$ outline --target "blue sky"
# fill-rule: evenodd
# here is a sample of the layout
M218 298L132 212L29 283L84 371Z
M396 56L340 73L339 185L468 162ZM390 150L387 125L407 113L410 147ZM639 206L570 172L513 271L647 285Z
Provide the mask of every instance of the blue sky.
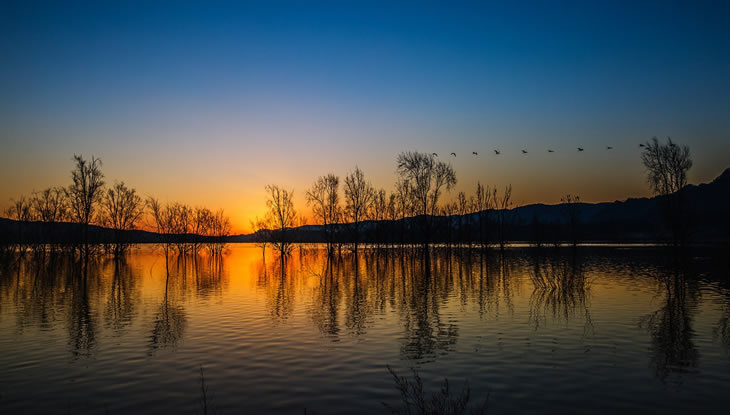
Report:
M691 147L696 164L689 178L706 182L730 164L730 2L605 2L527 2L509 6L485 3L269 2L236 3L122 2L115 4L22 1L0 5L0 142L3 148L0 175L11 178L0 185L0 208L9 198L67 180L71 154L82 152L102 157L109 180L122 179L148 194L241 210L241 217L252 214L259 208L240 208L262 198L264 184L274 181L303 191L317 176L331 171L343 176L358 163L377 186L389 189L394 181L394 159L399 151L412 149L458 155L453 161L462 189L470 192L478 180L495 185L513 184L518 202L555 201L568 192L581 194L588 201L609 200L647 194L636 146L653 136L669 136ZM492 155L494 148L502 150L502 159ZM473 150L481 153L477 158L466 158ZM587 148L577 155L575 146ZM531 152L522 158L522 147Z

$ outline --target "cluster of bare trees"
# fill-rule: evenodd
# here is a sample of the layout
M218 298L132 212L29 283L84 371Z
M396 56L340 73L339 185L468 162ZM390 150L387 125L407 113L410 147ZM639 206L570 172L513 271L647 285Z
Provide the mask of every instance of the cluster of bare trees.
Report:
M687 208L684 196L684 190L687 184L687 173L693 164L688 146L681 146L673 142L669 137L664 145L655 137L643 145L642 161L647 171L647 180L654 193L661 196L664 200L664 216L671 235L671 241L674 246L684 245L687 241L689 234L689 222L687 218Z
M328 254L339 253L346 242L355 248L362 242L378 245L446 243L477 243L485 247L489 242L492 224L496 227L493 239L504 245L509 216L502 212L494 214L499 209L505 210L511 208L511 186L507 187L502 195L498 195L497 189L486 187L478 183L475 196L468 197L461 191L455 201L441 204L441 197L454 187L457 181L453 167L430 154L415 152L403 152L397 156L398 178L392 192L376 188L366 179L363 171L357 166L343 180L331 173L318 177L305 194L306 202L311 208L316 224L320 227L322 239L326 244ZM274 185L268 185L267 213L263 219L258 218L251 223L257 242L264 250L269 243L279 252L288 253L293 242L290 228L294 226L296 213L291 192ZM458 224L451 223L452 217L458 217Z
M156 231L162 238L162 246L167 256L172 248L180 255L185 255L189 254L196 255L204 249L211 255L220 255L225 247L226 239L230 234L231 228L230 221L222 209L214 212L204 207L198 207L194 208L188 205L176 202L168 203L162 203L157 199L149 197L146 202L153 225Z
M51 187L35 192L28 198L22 196L14 201L6 213L8 217L17 221L17 234L13 238L16 250L22 252L29 248L39 252L61 250L72 251L84 257L100 251L121 255L127 251L134 240L130 238L130 231L138 229L148 211L162 238L166 251L173 242L180 253L198 252L204 245L211 254L220 253L231 228L229 220L222 211L213 212L206 208L194 208L178 203L162 205L154 198L143 199L134 189L129 187L123 182L115 182L113 186L106 188L101 160L92 156L91 160L87 160L81 155L73 155L74 168L71 172L71 184L66 187ZM92 224L110 229L112 235L101 235L102 230Z

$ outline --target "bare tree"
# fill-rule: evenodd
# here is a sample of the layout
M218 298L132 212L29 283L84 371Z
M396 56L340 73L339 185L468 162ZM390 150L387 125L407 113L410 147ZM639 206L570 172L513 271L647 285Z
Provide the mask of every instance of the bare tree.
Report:
M141 198L134 189L127 187L123 182L116 183L112 188L107 189L102 198L101 203L101 223L114 230L114 254L119 255L125 252L128 247L126 232L136 228L137 223L144 213L144 204Z
M269 244L271 237L270 233L273 226L273 220L270 214L268 214L263 218L256 217L254 220L250 221L250 226L252 230L253 237L256 245L262 248L262 257L265 259L266 246Z
M163 205L156 199L150 196L147 201L147 205L150 211L157 232L162 238L162 244L166 259L169 257L169 249L172 242L173 213L169 204Z
M491 192L489 187L485 186L478 182L474 201L473 211L477 212L478 226L478 238L482 248L486 247L488 242L488 227L489 215L492 205Z
M293 191L288 191L276 185L267 185L266 188L268 195L267 205L273 226L272 231L274 231L272 245L283 255L287 255L291 252L292 246L292 241L288 234L288 229L294 226L297 214L294 208L293 201Z
M17 250L22 253L24 251L26 242L23 237L26 223L32 219L33 211L32 213L31 205L25 197L23 196L15 200L11 199L12 205L7 209L6 213L8 217L16 221L17 233Z
M396 193L391 193L389 196L386 208L386 217L388 220L388 227L386 231L387 233L388 243L392 245L395 230L394 228L395 222L399 219L398 212L398 197Z
M690 157L690 151L688 146L679 146L668 137L666 144L661 144L655 136L645 144L641 157L647 172L647 178L650 186L656 194L662 196L665 201L665 217L671 232L673 245L677 246L686 242L688 232L684 202L683 190L687 184L687 172L692 167L693 163Z
M365 218L374 198L374 190L370 183L365 180L363 171L356 166L355 170L346 176L344 189L346 202L345 213L347 217L351 220L354 226L354 242L355 250L357 250L359 236L360 222Z
M580 196L568 194L561 198L561 202L563 203L563 208L568 218L568 223L573 247L577 247L578 239L579 213L578 210L580 202Z
M368 215L370 219L374 221L374 238L376 243L380 246L383 242L384 238L383 233L384 229L384 225L383 221L387 218L387 201L386 192L383 188L378 190L374 191L372 204Z
M431 154L410 151L400 153L397 158L397 170L402 180L408 182L413 196L415 214L422 216L423 230L423 242L427 246L430 232L431 219L436 213L439 198L443 189L450 190L457 182L455 173L451 165L437 159Z
M307 192L306 195L307 204L312 206L312 210L316 220L321 221L324 231L328 255L334 254L334 239L335 231L334 227L338 224L342 215L342 210L339 199L339 178L333 174L319 177Z
M400 236L399 241L402 245L405 241L405 234L406 218L412 215L414 205L410 183L408 180L401 179L396 182L396 194L397 210L400 221Z
M497 223L498 237L501 250L504 250L507 237L506 233L508 228L511 216L509 209L511 208L512 204L511 200L512 186L508 185L505 189L501 199L497 199L497 189L494 187L493 194L493 200L495 201L495 205L497 209Z
M65 219L67 212L67 204L64 189L59 187L50 187L38 192L34 192L29 201L29 205L31 210L31 216L35 219L41 222L39 246L44 247L43 251L46 252L45 245L49 243L52 248L56 238L55 231L58 223Z
M223 209L220 209L214 213L209 213L208 219L207 234L209 241L209 250L211 255L220 256L225 248L226 240L231 232L231 228L230 219L225 214Z
M202 207L197 207L192 211L191 232L193 238L191 245L191 251L193 255L197 255L207 241L210 255L214 254L216 245L212 238L214 233L215 219L214 215L208 208Z
M45 223L50 223L59 222L65 219L67 214L67 204L64 189L59 187L50 187L39 192L35 192L29 202L34 216L39 220Z
M102 188L104 184L103 178L104 176L101 171L102 161L92 156L90 161L85 160L82 155L73 155L75 166L71 173L73 182L65 191L69 202L70 214L71 220L82 227L82 233L83 251L84 255L88 255L90 251L88 241L89 225L102 198Z
M468 216L471 212L471 209L473 205L473 198L467 198L465 192L459 192L457 195L457 212L459 216L459 240L460 244L467 242L471 248L470 221Z

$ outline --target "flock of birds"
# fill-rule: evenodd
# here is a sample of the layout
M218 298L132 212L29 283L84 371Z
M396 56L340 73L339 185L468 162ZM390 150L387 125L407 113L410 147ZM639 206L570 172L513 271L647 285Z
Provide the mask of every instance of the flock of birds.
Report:
M492 151L494 151L495 155L501 155L501 151L496 149ZM583 152L584 148L580 147L576 147L578 152ZM525 149L521 149L522 154L528 154L528 151ZM613 150L613 146L608 146L607 145L606 150ZM472 155L478 156L478 152L472 150ZM451 151L450 155L454 157L456 157L456 153ZM548 149L547 152L552 153L556 152L552 149ZM432 153L433 157L438 157L438 153ZM639 144L639 147L645 147L645 144Z

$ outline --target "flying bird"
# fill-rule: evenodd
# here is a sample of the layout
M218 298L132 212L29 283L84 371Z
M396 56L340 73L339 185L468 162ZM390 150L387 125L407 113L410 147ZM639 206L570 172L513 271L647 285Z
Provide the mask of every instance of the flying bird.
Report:
M449 154L451 154L451 155L455 157L456 155L457 154L453 152Z
M478 153L476 152L472 152L473 155L478 155Z
M580 152L584 151L584 149L580 147L578 147L578 151Z
M639 147L644 147L646 146L642 143L643 144L639 144Z
M438 157L438 154L436 153L432 153L433 156Z
M528 152L527 151L523 149L522 152L523 154L527 154Z
M496 155L500 155L502 153L498 150L494 150L494 151Z
M548 149L549 154L550 153L553 153L555 151L551 149Z
M611 150L614 148L611 146L607 146L606 148L607 150Z

